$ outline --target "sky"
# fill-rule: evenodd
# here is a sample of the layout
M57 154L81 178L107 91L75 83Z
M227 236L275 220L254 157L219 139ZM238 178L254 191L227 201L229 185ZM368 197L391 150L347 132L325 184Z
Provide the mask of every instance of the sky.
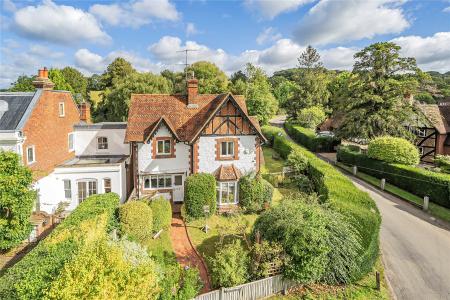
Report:
M212 61L228 74L242 69L248 61L261 67L270 75L279 70L297 66L297 58L308 44L318 49L325 66L332 69L352 69L354 53L375 42L392 41L401 46L401 55L415 57L420 68L443 72L450 71L450 0L413 1L409 0L256 0L229 1L205 0L124 0L120 1L90 0L62 1L0 0L0 88L8 87L20 75L33 75L40 67L55 68L73 66L88 76L95 73L102 73L108 64L117 57L123 57L132 63L137 70L157 73L165 69L181 70L184 59L183 49L193 49L188 58L190 63L201 60Z

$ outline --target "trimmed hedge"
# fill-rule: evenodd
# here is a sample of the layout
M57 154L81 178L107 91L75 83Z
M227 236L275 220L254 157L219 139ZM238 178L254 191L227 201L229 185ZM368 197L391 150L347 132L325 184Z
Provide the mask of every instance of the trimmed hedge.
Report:
M152 209L145 203L141 201L131 201L126 203L119 208L120 225L122 233L128 236L133 240L140 242L144 241L152 236L153 224L153 216Z
M431 202L450 208L450 175L430 171L417 167L398 164L392 164L372 159L361 153L354 152L346 147L340 147L337 154L337 160L350 165L356 165L363 172L378 178L385 178L387 182L421 197L429 196Z
M420 156L417 147L407 140L406 139L388 136L384 136L382 137L378 137L370 141L368 147L367 156L374 159L391 163L397 163L407 165L417 165L420 160Z
M262 126L261 129L264 135L268 141L270 145L273 145L274 140L275 136L280 135L285 135L285 133L283 129L278 127L266 125L264 126Z
M203 206L209 205L210 211L210 215L214 214L216 210L216 182L215 178L212 174L204 173L198 173L189 176L186 180L185 185L185 208L187 216L191 218L196 219L204 217L204 213Z
M117 194L109 193L108 194L96 195L89 197L84 201L59 225L54 230L46 239L42 241L29 253L20 261L12 267L6 271L0 280L0 295L5 299L41 299L50 288L52 283L59 275L67 262L71 261L82 247L85 239L91 239L97 236L103 235L117 225L115 218L115 214L119 204L119 198Z
M333 147L339 143L335 138L328 136L317 136L313 130L289 123L285 123L285 128L289 135L297 142L305 147L311 151L316 152L326 151L329 152L333 151Z
M272 199L273 193L273 186L259 175L250 174L240 178L239 183L239 205L243 208L245 212L253 213L258 212L264 209L265 204L270 204Z
M368 194L357 189L349 179L338 171L332 166L318 158L312 153L284 137L276 136L274 142L274 148L282 157L286 159L292 150L300 151L309 159L309 165L306 173L313 183L315 189L321 197L321 200L329 204L331 208L343 214L358 232L361 238L361 244L362 248L360 252L358 264L359 273L352 276L356 279L360 278L371 270L378 256L379 250L379 233L381 218L378 210L374 202Z
M171 205L169 201L163 197L158 197L158 198L150 200L148 203L152 211L153 217L153 232L157 232L161 229L167 229L170 227L172 216L172 209Z

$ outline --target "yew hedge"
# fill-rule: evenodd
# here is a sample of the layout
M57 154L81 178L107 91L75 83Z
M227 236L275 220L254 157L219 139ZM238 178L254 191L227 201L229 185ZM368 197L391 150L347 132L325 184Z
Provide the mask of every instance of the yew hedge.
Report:
M316 191L320 196L322 202L327 203L331 209L335 210L341 213L352 226L357 230L361 240L361 248L359 252L358 272L351 277L356 279L360 278L371 270L378 256L379 250L379 233L381 218L378 210L374 202L368 194L357 189L349 179L334 168L334 167L318 158L311 152L282 136L275 136L273 147L285 160L293 150L303 153L308 158L309 164L306 173L311 180Z
M285 128L289 135L296 141L311 151L315 152L324 151L332 151L334 146L337 145L337 141L335 138L328 136L317 136L314 130L289 123L285 123Z

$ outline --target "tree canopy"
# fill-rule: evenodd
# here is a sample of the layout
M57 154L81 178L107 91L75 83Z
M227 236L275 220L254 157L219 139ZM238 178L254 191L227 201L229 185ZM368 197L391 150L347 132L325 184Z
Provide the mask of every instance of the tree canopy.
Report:
M228 84L228 78L225 73L221 70L213 63L205 61L200 61L192 64L186 69L188 73L193 71L196 79L198 79L199 83L199 93L204 94L213 94L227 92Z
M66 67L61 70L61 72L66 82L70 85L73 90L74 94L80 94L83 99L87 99L87 89L88 81L87 79L81 72L76 69L72 67ZM78 99L77 96L76 99Z
M12 83L10 89L9 87L9 91L14 92L30 92L35 91L36 88L34 87L33 83L32 83L36 76L32 76L22 75L18 77L16 81Z

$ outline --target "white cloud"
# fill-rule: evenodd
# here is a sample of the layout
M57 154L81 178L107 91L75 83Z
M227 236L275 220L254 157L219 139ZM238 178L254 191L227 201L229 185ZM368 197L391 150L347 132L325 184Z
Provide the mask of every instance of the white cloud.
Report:
M406 18L400 5L405 2L402 0L348 0L344 1L322 0L312 8L300 23L298 28L294 32L295 41L302 44L324 45L326 44L358 40L365 38L372 38L377 35L395 33L399 33L411 25Z
M199 32L195 26L195 24L190 22L188 24L187 22L186 29L186 36L189 36L194 35L199 33Z
M90 7L89 11L105 23L115 26L121 26L137 28L143 25L151 23L153 19L176 21L180 18L180 13L177 11L175 6L167 0L137 0L119 4L96 4Z
M107 42L111 39L101 28L94 16L80 9L64 5L58 5L49 0L44 0L42 4L37 6L27 6L17 11L14 16L15 29L23 35L37 39L55 42L65 44L75 44L82 40L103 43Z
M450 13L450 6L445 8L444 7L443 12Z
M419 66L420 67L425 70L431 70L445 72L450 71L450 32L439 32L429 37L411 36L400 37L390 40L402 47L401 54L408 57L415 57Z
M330 69L347 70L351 70L353 66L354 62L353 56L356 52L361 50L357 48L337 47L320 51L321 58L324 63L324 66Z
M285 12L294 11L300 6L314 1L316 0L262 0L264 1L258 0L245 0L245 5L251 9L258 11L260 15L267 19L273 19L278 15Z
M145 72L160 72L162 69L162 64L153 63L148 59L140 56L132 52L124 51L120 50L111 52L104 56L94 53L87 49L84 48L77 50L74 56L76 66L82 69L83 73L90 75L90 74L95 73L102 73L111 62L117 57L121 57L125 59L131 63L138 71Z
M267 28L266 28L260 33L256 39L257 44L261 45L266 43L271 42L278 40L282 37L280 33L278 33L273 27L269 27Z

